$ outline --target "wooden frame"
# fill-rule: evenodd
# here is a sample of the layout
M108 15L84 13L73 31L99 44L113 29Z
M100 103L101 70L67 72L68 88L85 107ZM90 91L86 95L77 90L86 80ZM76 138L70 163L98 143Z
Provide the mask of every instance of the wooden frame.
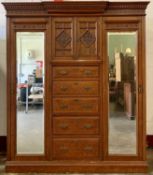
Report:
M105 49L107 51L107 41L106 36L107 36L107 32L137 32L138 36L138 43L141 43L142 37L142 33L143 27L140 25L142 18L138 17L118 17L107 17L105 18L104 19L104 26L103 37L105 37L105 40L106 42L104 43ZM107 147L108 149L108 134L108 122L106 125L107 130L106 139L104 143L106 143L106 151L107 149L106 156L106 160L117 160L121 159L128 160L137 160L141 159L145 160L146 159L145 154L143 154L145 151L145 142L144 142L142 147L139 146L142 144L141 140L143 135L143 139L145 140L145 135L143 134L145 131L145 127L144 125L142 129L142 123L143 123L145 119L145 115L141 115L143 114L145 110L145 106L141 107L139 106L143 105L141 103L143 100L143 95L145 92L141 93L137 92L137 101L138 105L137 110L137 115L138 117L136 123L137 121L137 156L127 155L109 155L108 152ZM137 86L143 86L142 87L142 89L145 89L145 84L142 78L141 78L143 75L141 66L144 59L142 55L145 54L140 52L140 49L143 53L142 44L138 44L138 49L137 70L138 79L136 83L137 83ZM108 112L108 106L107 104L104 108L105 112L105 121L108 121L107 110ZM107 70L108 64L107 60L105 60L106 62L104 65L103 69L105 73L106 76L107 74ZM104 99L107 99L107 95L108 94L104 93ZM106 81L103 85L107 85L107 83L105 83L109 80L106 79ZM105 58L107 57L107 53L106 51L105 54ZM108 86L106 86L106 91L108 91ZM137 91L138 91L138 87L137 87ZM126 26L129 25L129 27ZM115 20L115 24L114 22Z
M33 32L44 32L45 36L45 38L48 38L48 40L45 40L45 52L44 54L46 59L45 62L45 68L46 66L45 74L48 75L50 74L49 69L50 71L50 66L48 70L49 62L49 52L47 52L49 46L48 45L50 36L50 32L47 31L48 25L46 19L40 19L38 20L28 19L25 18L21 20L15 19L13 20L11 25L12 31L9 37L7 38L11 39L8 41L10 42L14 41L15 43L13 46L11 51L12 59L8 61L8 71L11 70L13 71L8 76L8 86L7 91L8 89L8 94L12 95L9 97L12 104L16 104L16 100L15 100L14 96L16 93L16 67L16 32L25 32L29 31ZM11 124L8 128L12 134L13 131L13 135L9 136L8 134L8 140L11 145L11 149L8 149L8 154L9 159L22 160L37 160L37 159L41 160L45 160L47 156L47 149L45 149L45 151L44 156L35 156L37 157L30 155L25 156L21 155L20 156L16 155L16 105L9 105L7 106L11 108L7 111L12 111L8 119L13 125ZM47 79L51 78L49 77L45 79L46 93L47 97L50 93L49 89L50 81ZM48 115L47 113L50 108L48 107L50 106L45 105L45 116ZM46 139L45 140L45 147L49 147L47 139ZM51 128L46 126L46 125L50 123L51 122L45 121L45 127L45 128L49 128ZM45 99L45 104L49 104L51 102L46 102L49 99ZM45 138L48 138L47 137L47 133L46 129L45 130ZM25 26L26 24L26 28L25 30ZM9 84L10 83L11 80L11 84Z
M145 10L149 2L112 2L104 1L102 2L51 2L29 3L3 3L7 11L7 94L8 138L7 145L8 143L6 170L8 172L70 172L91 173L112 172L116 173L137 172L147 172L146 154L145 150L146 144L145 140L146 132L146 114L145 100L146 96L145 77ZM53 68L59 66L97 66L99 71L99 77L96 79L99 84L99 122L100 120L99 128L100 132L99 134L100 142L99 151L100 155L98 160L90 161L92 160L54 160L53 155L53 115L53 106L51 105L53 101L53 75ZM108 91L107 81L108 83L107 42L107 31L138 31L138 78L137 83L141 90L138 94L138 106L137 137L137 155L108 155L108 99L107 95ZM45 102L45 154L36 156L32 155L16 155L16 104L16 78L16 32L22 32L28 31L41 32L45 32L45 75L46 73L45 88L46 95ZM73 53L69 58L69 60L55 60L55 41L53 40L55 31L54 21L60 21L60 20L72 22L72 29L75 36L78 32L78 21L88 22L97 20L97 26L96 31L98 32L97 51L97 59L85 60L81 57L78 56L79 48L77 44L78 40L74 37L72 42L73 46ZM75 56L75 62L73 59ZM85 78L87 81L89 78Z

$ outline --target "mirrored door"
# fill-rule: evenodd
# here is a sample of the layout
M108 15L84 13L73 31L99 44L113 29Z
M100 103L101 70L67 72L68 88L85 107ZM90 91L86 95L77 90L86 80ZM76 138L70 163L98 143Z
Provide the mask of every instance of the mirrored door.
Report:
M45 93L44 89L45 85L44 84L45 80L44 71L45 70L44 63L44 32L17 32L16 35L16 93L16 114L17 118L16 122L17 134L16 138L17 150L18 155L40 154L44 154L44 93Z
M108 64L108 74L109 80L108 84L109 88L108 97L108 126L108 153L111 155L137 155L137 124L138 120L137 115L137 96L136 92L137 82L137 32L107 32Z

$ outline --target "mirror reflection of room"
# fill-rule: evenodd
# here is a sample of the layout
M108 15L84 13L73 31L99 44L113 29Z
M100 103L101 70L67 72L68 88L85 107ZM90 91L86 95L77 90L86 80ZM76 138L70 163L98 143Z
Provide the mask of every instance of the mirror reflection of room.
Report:
M17 154L44 154L44 107L43 103L44 99L44 32L17 32L16 36L17 44L17 48L16 52L17 58L17 66L16 64L17 70L17 108Z
M136 134L137 136L136 125L137 121L136 114L136 70L137 48L137 32L108 32L108 47L109 69L109 154L136 154Z

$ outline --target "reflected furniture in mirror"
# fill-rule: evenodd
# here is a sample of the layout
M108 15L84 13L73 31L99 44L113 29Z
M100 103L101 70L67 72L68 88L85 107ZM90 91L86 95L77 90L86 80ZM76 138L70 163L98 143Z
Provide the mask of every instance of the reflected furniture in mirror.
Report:
M20 84L19 82L18 87L18 89L17 90L19 94L18 96L17 94L17 100L18 106L20 105L24 105L25 107L25 112L28 113L28 110L29 106L37 104L42 104L43 106L43 93L44 89L43 88L43 84L38 83L34 83L30 84L28 82L26 83Z
M8 129L8 153L6 167L6 172L40 172L73 173L77 172L82 173L108 173L147 172L147 167L145 147L146 124L145 111L145 11L149 2L111 2L107 1L79 2L59 2L44 1L40 2L12 3L7 2L3 3L7 11L8 38L7 43L7 68L8 72L7 77L8 92L7 103ZM39 103L41 98L41 104L33 103L34 98ZM36 90L34 85L41 84Z
M136 99L135 89L136 85L136 54L135 56L129 55L127 55L126 51L126 47L124 53L123 52L115 52L114 55L114 64L115 74L113 78L113 83L115 86L115 93L114 91L116 98L116 103L120 104L124 109L125 110L128 117L132 119L134 119L135 111L135 107L134 102ZM128 40L129 40L131 39L131 43L128 43L129 41L125 44L131 45L133 52L136 52L136 47L138 46L132 46L132 43L136 43L136 38L137 37L132 34L126 32L123 38L123 33L124 32L120 33L120 36L118 35L119 33L117 33L119 39L120 38L120 39L121 44L123 41L123 43L127 40L126 36L127 34ZM110 96L112 93L112 88L110 85L110 91L109 89ZM118 44L116 44L115 47L120 47L120 43ZM110 76L109 81L110 82L112 82L112 78Z

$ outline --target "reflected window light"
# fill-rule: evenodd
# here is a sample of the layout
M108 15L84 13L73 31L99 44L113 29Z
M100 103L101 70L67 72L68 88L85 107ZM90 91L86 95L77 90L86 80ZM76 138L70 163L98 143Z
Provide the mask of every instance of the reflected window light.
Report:
M131 48L126 48L126 52L125 52L127 56L131 56L132 52Z

